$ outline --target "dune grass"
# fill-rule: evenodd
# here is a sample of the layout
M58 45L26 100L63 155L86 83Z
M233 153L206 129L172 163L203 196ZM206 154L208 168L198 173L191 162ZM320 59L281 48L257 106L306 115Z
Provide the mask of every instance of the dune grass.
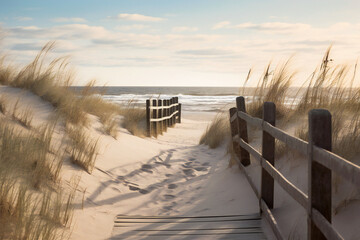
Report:
M22 131L9 121L2 119L0 122L0 230L0 239L60 239L64 231L64 227L68 227L71 221L71 207L73 199L73 193L66 194L63 190L58 187L57 183L59 179L59 171L65 157L51 153L51 141L55 123L53 122L34 130L28 129ZM45 208L49 209L47 214L58 214L51 217L53 218L45 218L43 213ZM48 199L43 195L51 195L55 197ZM54 196L62 196L61 201ZM10 115L8 120L11 120Z
M225 139L230 138L230 133L229 120L227 114L217 114L212 121L207 127L200 139L199 144L203 144L207 145L211 148L216 148L221 145L224 141Z
M73 92L70 87L75 81L75 75L73 70L69 66L68 57L49 58L49 56L55 46L55 42L48 42L42 49L31 63L20 69L14 66L5 64L5 57L2 57L0 63L0 83L11 86L28 90L39 96L53 105L66 122L73 124L84 126L88 125L89 121L87 113L92 114L99 117L100 122L104 125L104 132L116 137L116 130L117 122L116 117L119 112L118 106L102 99L100 93L94 90L95 81L90 81L80 93Z
M70 159L73 163L78 165L89 173L91 173L94 167L95 163L98 153L98 140L92 139L85 132L85 130L78 126L72 126L67 128L68 135L70 139L70 143L68 147L68 151L70 154Z
M142 137L146 135L146 112L145 108L140 108L136 107L131 101L125 105L121 106L120 113L123 117L121 124L123 125L121 126L125 128L133 135Z

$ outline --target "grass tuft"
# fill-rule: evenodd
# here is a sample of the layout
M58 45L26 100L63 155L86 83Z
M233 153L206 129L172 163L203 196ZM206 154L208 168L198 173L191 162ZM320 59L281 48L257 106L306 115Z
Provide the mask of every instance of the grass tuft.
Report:
M211 148L216 148L221 145L224 141L226 139L230 136L230 132L229 121L228 116L224 114L217 114L212 121L207 127L205 132L203 134L200 139L199 144L203 144L207 145Z

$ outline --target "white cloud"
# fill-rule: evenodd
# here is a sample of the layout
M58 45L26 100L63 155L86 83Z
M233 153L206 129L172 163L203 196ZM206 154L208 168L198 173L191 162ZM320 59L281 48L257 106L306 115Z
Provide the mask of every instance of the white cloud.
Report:
M257 24L249 22L248 23L244 23L232 26L232 28L243 29L250 29L268 31L280 31L299 30L304 30L309 29L312 27L311 26L307 24L297 23L274 22L269 22L258 24Z
M230 26L231 23L228 21L223 21L221 22L220 22L214 25L213 28L213 29L217 29L226 28L229 26Z
M16 17L15 19L18 21L30 21L34 19L30 17L29 17Z
M121 13L114 17L110 17L108 18L123 20L133 21L146 22L159 22L165 20L164 18L148 16L143 15L139 14L135 14Z
M116 30L123 31L138 30L142 30L146 28L148 28L148 26L146 25L138 24L135 24L131 25L123 25L115 27Z
M180 27L176 27L172 28L172 31L175 32L194 32L198 31L198 28L194 27L178 26Z
M74 22L83 23L87 21L85 19L76 17L72 18L66 18L63 17L59 18L55 18L51 20L54 22L63 23L70 22Z
M219 29L225 28L228 29L243 29L254 30L270 32L281 32L285 33L292 32L308 30L312 28L312 26L307 24L299 23L274 22L256 23L249 22L233 25L235 24L232 24L228 21L224 21L216 24L213 27L214 30Z

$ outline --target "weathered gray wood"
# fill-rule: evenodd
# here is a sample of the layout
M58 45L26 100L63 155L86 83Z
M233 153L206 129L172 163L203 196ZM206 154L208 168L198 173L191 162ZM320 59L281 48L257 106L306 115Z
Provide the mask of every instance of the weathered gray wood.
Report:
M170 109L169 116L171 116L173 112L173 108L171 105ZM170 117L169 122L170 126L174 125L173 124L173 119L171 118ZM173 99L172 97L169 101L169 104L172 105L173 103Z
M178 111L178 97L174 97L174 103L177 104L174 108L174 112ZM177 118L177 114L173 116L174 125L175 124L178 122Z
M237 117L237 120L239 136L247 143L248 143L247 123L246 122L246 121L242 119L236 113ZM236 152L236 153L240 159L242 165L246 166L250 165L250 156L248 152L243 148L240 147L239 152ZM237 97L236 100L237 111L238 111L246 113L245 101L244 97Z
M281 141L286 144L286 146L306 156L308 155L308 144L307 142L295 137L288 134L280 129L277 128L273 126L266 122L263 123L263 127L262 129L267 132L275 138Z
M257 190L256 186L249 175L246 169L243 165L238 162L239 166L239 167L243 173L249 183L255 194L258 199L260 199L260 195L258 190Z
M308 204L308 198L306 194L304 193L293 184L289 181L274 167L267 161L264 159L262 159L262 163L261 164L264 169L270 174L283 189L306 210L307 210Z
M252 117L251 116L247 114L242 112L238 112L238 116L254 127L258 128L262 128L263 120L258 118Z
M232 139L234 136L238 135L238 126L236 121L231 122L230 120L229 124L230 124L231 135ZM240 156L240 146L238 142L234 141L232 141L233 150L236 156L240 159L239 154ZM237 114L237 108L233 108L235 107L229 109L230 119L232 118L230 117Z
M236 135L233 139L240 144L240 146L247 150L255 159L256 160L261 164L262 159L262 155L253 147L249 144L245 142L237 136Z
M157 126L158 126L157 122L152 122L152 130L153 130L152 132L153 136L157 137L158 130ZM158 118L157 117L157 110L155 109L153 109L152 116L151 118L154 119ZM152 104L152 106L157 106L157 100L155 99L153 99Z
M167 116L170 116L170 108L168 108L166 109L167 113ZM170 127L170 119L167 119L167 127ZM167 103L167 106L170 106L170 100L168 99L164 101L168 102Z
M179 103L178 110L179 111L178 114L178 123L181 123L181 103Z
M165 117L166 119L167 115L167 111L166 106L167 108L166 100L163 100L163 107L164 105L163 113L163 117ZM165 118L162 122L163 126L163 131L167 132L167 121Z
M264 200L261 199L260 201L260 205L262 212L265 216L265 217L270 225L276 238L279 240L285 240L284 236L281 232L276 220L275 219L271 212L271 211L267 205Z
M147 135L149 137L151 137L151 125L150 118L151 120L150 104L150 100L148 100L150 99L146 100L146 119Z
M270 174L266 170L262 168L261 181L261 197L265 202L270 209L272 209L274 204L274 180ZM262 138L262 155L270 164L274 165L275 155L275 138L265 131L263 131ZM275 127L276 108L274 102L265 102L263 108L263 120L269 123Z
M344 239L336 230L318 210L314 209L312 209L312 219L316 226L318 227L328 240L342 240Z
M122 215L117 216L113 230L111 239L199 239L239 239L250 240L265 239L261 226L261 219L259 214L254 214L250 215L240 215L218 216L193 216L189 217L175 216L120 216Z
M283 189L287 192L301 205L306 209L307 209L308 199L307 195L304 193L289 181L274 167L263 158L259 152L250 145L239 139L238 136L235 136L233 141L237 141L240 145L242 147L246 149L261 165L279 184Z
M162 135L164 129L163 128L163 120L162 120L158 122L158 133ZM160 119L164 116L162 115L163 109L161 108L158 111L157 118ZM158 105L159 107L163 107L162 106L163 101L160 98L158 101Z
M309 173L308 183L308 195L309 199L308 214L309 218L308 225L308 239L313 240L319 240L326 239L325 235L320 230L314 223L312 220L312 210L313 208L317 210L331 223L332 192L331 181L331 170L313 160L313 150L311 146L315 145L316 146L331 151L331 115L328 110L320 109L314 109L309 112L309 140L310 148L308 168L309 166L308 175Z
M345 179L352 183L356 186L360 186L360 166L357 165L333 153L317 147L313 147L313 160L327 167L333 171L340 175Z

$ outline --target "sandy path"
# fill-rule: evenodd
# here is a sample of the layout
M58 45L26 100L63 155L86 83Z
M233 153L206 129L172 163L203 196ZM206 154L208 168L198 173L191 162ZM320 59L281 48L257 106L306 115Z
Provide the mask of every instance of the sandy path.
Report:
M82 211L78 211L77 222L72 238L103 239L110 237L115 216L119 214L128 215L135 215L172 216L176 215L191 216L242 214L249 214L258 213L258 202L246 180L237 168L228 168L228 157L225 153L225 146L212 151L206 146L198 145L199 139L212 116L206 116L201 117L190 115L184 115L182 123L178 124L156 139L141 139L128 135L122 135L116 143L110 143L103 157L105 162L99 161L93 174L82 177L82 187L86 189L84 208ZM116 161L116 155L129 157L128 161Z

